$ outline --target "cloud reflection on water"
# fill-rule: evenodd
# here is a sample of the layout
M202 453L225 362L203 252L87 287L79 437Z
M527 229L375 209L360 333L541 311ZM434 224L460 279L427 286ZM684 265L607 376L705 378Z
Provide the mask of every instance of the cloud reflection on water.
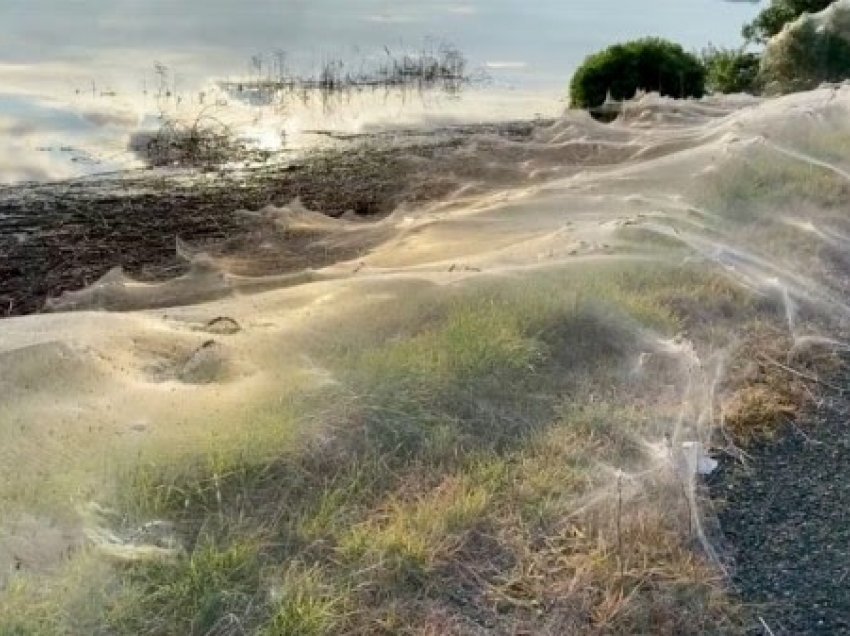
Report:
M3 0L4 39L0 40L0 112L5 137L0 143L0 181L56 178L135 165L126 152L127 139L164 107L150 96L158 80L152 64L158 60L169 68L171 85L183 102L164 106L170 115L193 116L199 91L207 91L211 80L248 74L253 54L285 50L287 63L297 70L318 68L328 58L356 59L379 53L387 46L395 51L414 48L430 36L454 43L467 55L472 66L489 70L494 84L485 92L467 91L462 100L358 93L344 109L308 111L303 104L290 104L279 112L257 105L251 110L239 105L223 116L264 138L282 131L294 142L309 128L330 128L352 133L388 123L410 125L423 121L489 120L557 113L572 68L590 51L618 39L650 34L672 37L693 48L712 42L719 45L738 43L739 26L757 11L758 5L702 0L655 0L650 8L632 0L537 0L533 5L515 0L482 0L462 2L409 0L257 0L247 3L228 0ZM78 153L38 150L56 146L73 146Z

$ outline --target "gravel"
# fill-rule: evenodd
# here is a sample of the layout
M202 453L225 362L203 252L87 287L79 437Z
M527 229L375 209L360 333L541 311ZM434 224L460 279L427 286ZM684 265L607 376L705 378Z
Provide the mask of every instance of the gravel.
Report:
M719 519L732 565L732 582L740 597L753 611L753 633L798 635L811 634L835 635L850 634L850 480L846 477L850 463L850 399L834 394L824 397L821 405L801 415L795 423L790 423L773 438L746 449L750 458L745 465L730 460L723 463L711 486L714 499L722 501ZM844 378L842 385L850 385L850 378Z

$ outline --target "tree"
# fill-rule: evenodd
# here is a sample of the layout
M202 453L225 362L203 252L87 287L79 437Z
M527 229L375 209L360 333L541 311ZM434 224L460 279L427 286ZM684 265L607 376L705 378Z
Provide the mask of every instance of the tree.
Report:
M754 21L744 26L742 33L747 42L763 43L779 33L785 24L796 19L804 13L818 13L832 4L834 0L772 0L771 5L759 13Z
M705 92L705 68L695 55L685 52L680 45L658 38L647 38L612 46L587 58L573 76L570 88L571 106L581 108L594 108L604 103L608 95L617 100L632 98L638 90L656 91L663 95L678 97L702 97Z
M759 75L760 63L760 56L753 52L735 49L719 49L712 46L703 51L703 62L706 68L706 87L709 92L730 93L745 93L756 94L760 89Z
M850 9L850 5L839 6L828 21L817 23L813 20L804 20L796 23L781 36L770 41L764 53L760 75L767 91L771 93L781 93L813 89L823 82L838 82L850 77Z

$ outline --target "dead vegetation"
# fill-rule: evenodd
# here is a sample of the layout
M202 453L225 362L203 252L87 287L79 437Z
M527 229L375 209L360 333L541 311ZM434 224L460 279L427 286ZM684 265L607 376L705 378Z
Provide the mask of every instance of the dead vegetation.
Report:
M723 429L734 438L735 442L746 446L756 441L771 437L793 423L802 410L818 404L823 394L842 395L844 390L830 381L845 365L840 348L836 349L832 343L806 339L796 342L789 336L787 331L762 324L756 326L735 356L735 361L726 379L725 397L722 404L723 414Z
M164 120L160 128L153 132L147 131L135 133L130 139L129 148L152 167L190 167L210 171L227 163L264 158L259 152L251 149L246 142L239 140L231 128L216 118L209 116L200 115L188 123L170 119Z
M467 59L459 49L448 43L430 43L417 52L393 52L386 46L384 50L386 55L369 59L347 60L336 58L326 60L315 73L300 74L289 71L285 65L286 53L279 51L268 61L260 54L251 59L257 76L240 80L220 82L219 86L231 95L253 101L263 101L267 103L314 91L329 93L378 88L405 89L437 89L451 94L456 93L465 85L477 79L468 71Z

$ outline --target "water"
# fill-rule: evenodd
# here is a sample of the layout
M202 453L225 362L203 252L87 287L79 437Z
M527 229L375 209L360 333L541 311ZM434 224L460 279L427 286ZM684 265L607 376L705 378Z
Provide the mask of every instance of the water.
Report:
M221 115L271 148L277 144L282 130L297 145L304 129L321 128L355 131L388 125L409 125L431 120L523 118L556 114L563 106L570 74L586 55L613 42L649 34L671 38L696 51L710 42L729 46L740 44L739 28L757 12L759 3L712 0L571 0L538 0L533 3L511 0L427 1L397 0L258 0L248 3L225 0L39 0L4 0L0 13L5 32L0 47L0 182L58 178L137 165L126 149L128 137L141 127L156 127L155 116L163 110L190 115L200 107L198 95L212 79L243 77L259 71L251 56L262 56L259 73L282 58L293 71L312 72L330 58L344 58L354 63L377 56L420 48L430 41L451 42L465 53L472 68L487 71L488 87L467 91L462 99L394 95L360 96L342 110L291 105L287 113L270 113L231 102ZM164 83L174 98L167 104L152 97ZM156 61L168 68L165 78L153 69Z

